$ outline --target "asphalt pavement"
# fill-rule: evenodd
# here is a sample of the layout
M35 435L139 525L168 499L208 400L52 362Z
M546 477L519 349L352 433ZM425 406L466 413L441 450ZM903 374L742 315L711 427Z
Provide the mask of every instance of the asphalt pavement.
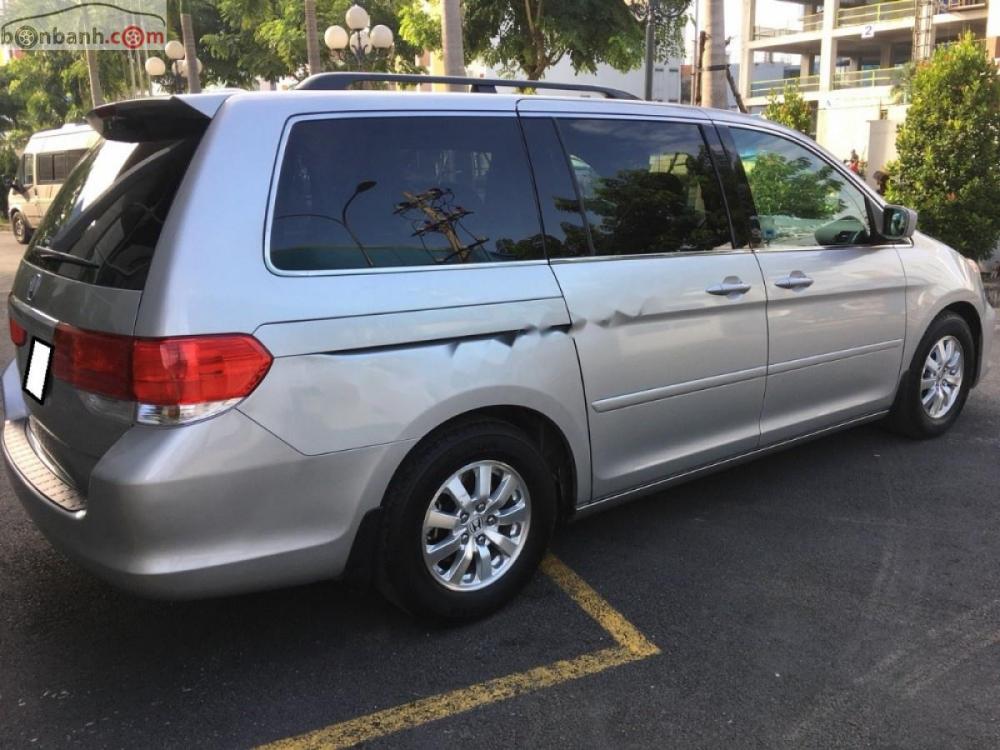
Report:
M383 727L365 746L380 748L643 747L996 748L1000 737L1000 341L989 377L972 395L954 431L935 441L913 442L866 425L676 488L568 526L558 533L553 553L593 591L574 598L557 579L540 573L514 604L483 622L457 628L427 629L373 595L333 582L233 598L181 603L150 602L117 591L54 552L29 521L4 479L0 480L0 748L246 748L334 726ZM588 597L609 604L649 647L637 656L597 663L615 652L615 631L588 615ZM21 250L6 233L0 239L0 289L7 291ZM296 749L330 741L322 732L285 744ZM12 358L11 343L2 336L0 361ZM395 731L393 721L405 714L412 722Z

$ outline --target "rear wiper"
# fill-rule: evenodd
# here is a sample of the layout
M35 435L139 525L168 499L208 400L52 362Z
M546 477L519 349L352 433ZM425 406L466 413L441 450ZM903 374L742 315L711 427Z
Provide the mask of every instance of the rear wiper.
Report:
M43 258L47 258L64 262L98 269L102 268L101 264L94 261L76 256L70 253L56 250L46 247L36 246L33 250L33 254Z

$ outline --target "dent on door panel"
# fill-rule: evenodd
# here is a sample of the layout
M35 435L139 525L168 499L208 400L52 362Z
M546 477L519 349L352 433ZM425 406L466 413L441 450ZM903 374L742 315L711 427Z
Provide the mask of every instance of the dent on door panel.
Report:
M562 298L537 300L315 321L301 321L263 326L256 335L278 355L264 381L239 409L302 453L312 455L423 437L437 426L462 413L487 406L517 405L538 411L554 422L564 434L576 459L579 496L590 498L589 446L583 392L576 354L568 332L569 318Z

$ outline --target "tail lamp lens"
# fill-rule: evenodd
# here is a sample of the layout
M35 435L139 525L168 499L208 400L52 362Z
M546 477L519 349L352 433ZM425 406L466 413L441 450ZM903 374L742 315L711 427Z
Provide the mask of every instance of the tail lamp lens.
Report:
M27 330L11 317L9 317L9 325L10 337L15 346L19 347L25 344L27 339Z
M249 395L265 376L272 362L271 353L253 337L245 334L206 335L149 339L90 332L60 323L55 332L53 376L82 390L116 399L139 402L140 421L160 423L181 422L210 415L214 405L225 407ZM155 418L141 419L142 414L155 414Z

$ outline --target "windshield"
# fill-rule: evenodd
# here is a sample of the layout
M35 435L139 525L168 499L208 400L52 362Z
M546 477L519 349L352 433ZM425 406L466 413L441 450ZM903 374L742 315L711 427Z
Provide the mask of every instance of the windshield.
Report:
M68 177L39 226L26 256L26 261L66 277L98 285L142 290L162 227L197 143L197 137L180 140L144 142L102 141L90 150Z

